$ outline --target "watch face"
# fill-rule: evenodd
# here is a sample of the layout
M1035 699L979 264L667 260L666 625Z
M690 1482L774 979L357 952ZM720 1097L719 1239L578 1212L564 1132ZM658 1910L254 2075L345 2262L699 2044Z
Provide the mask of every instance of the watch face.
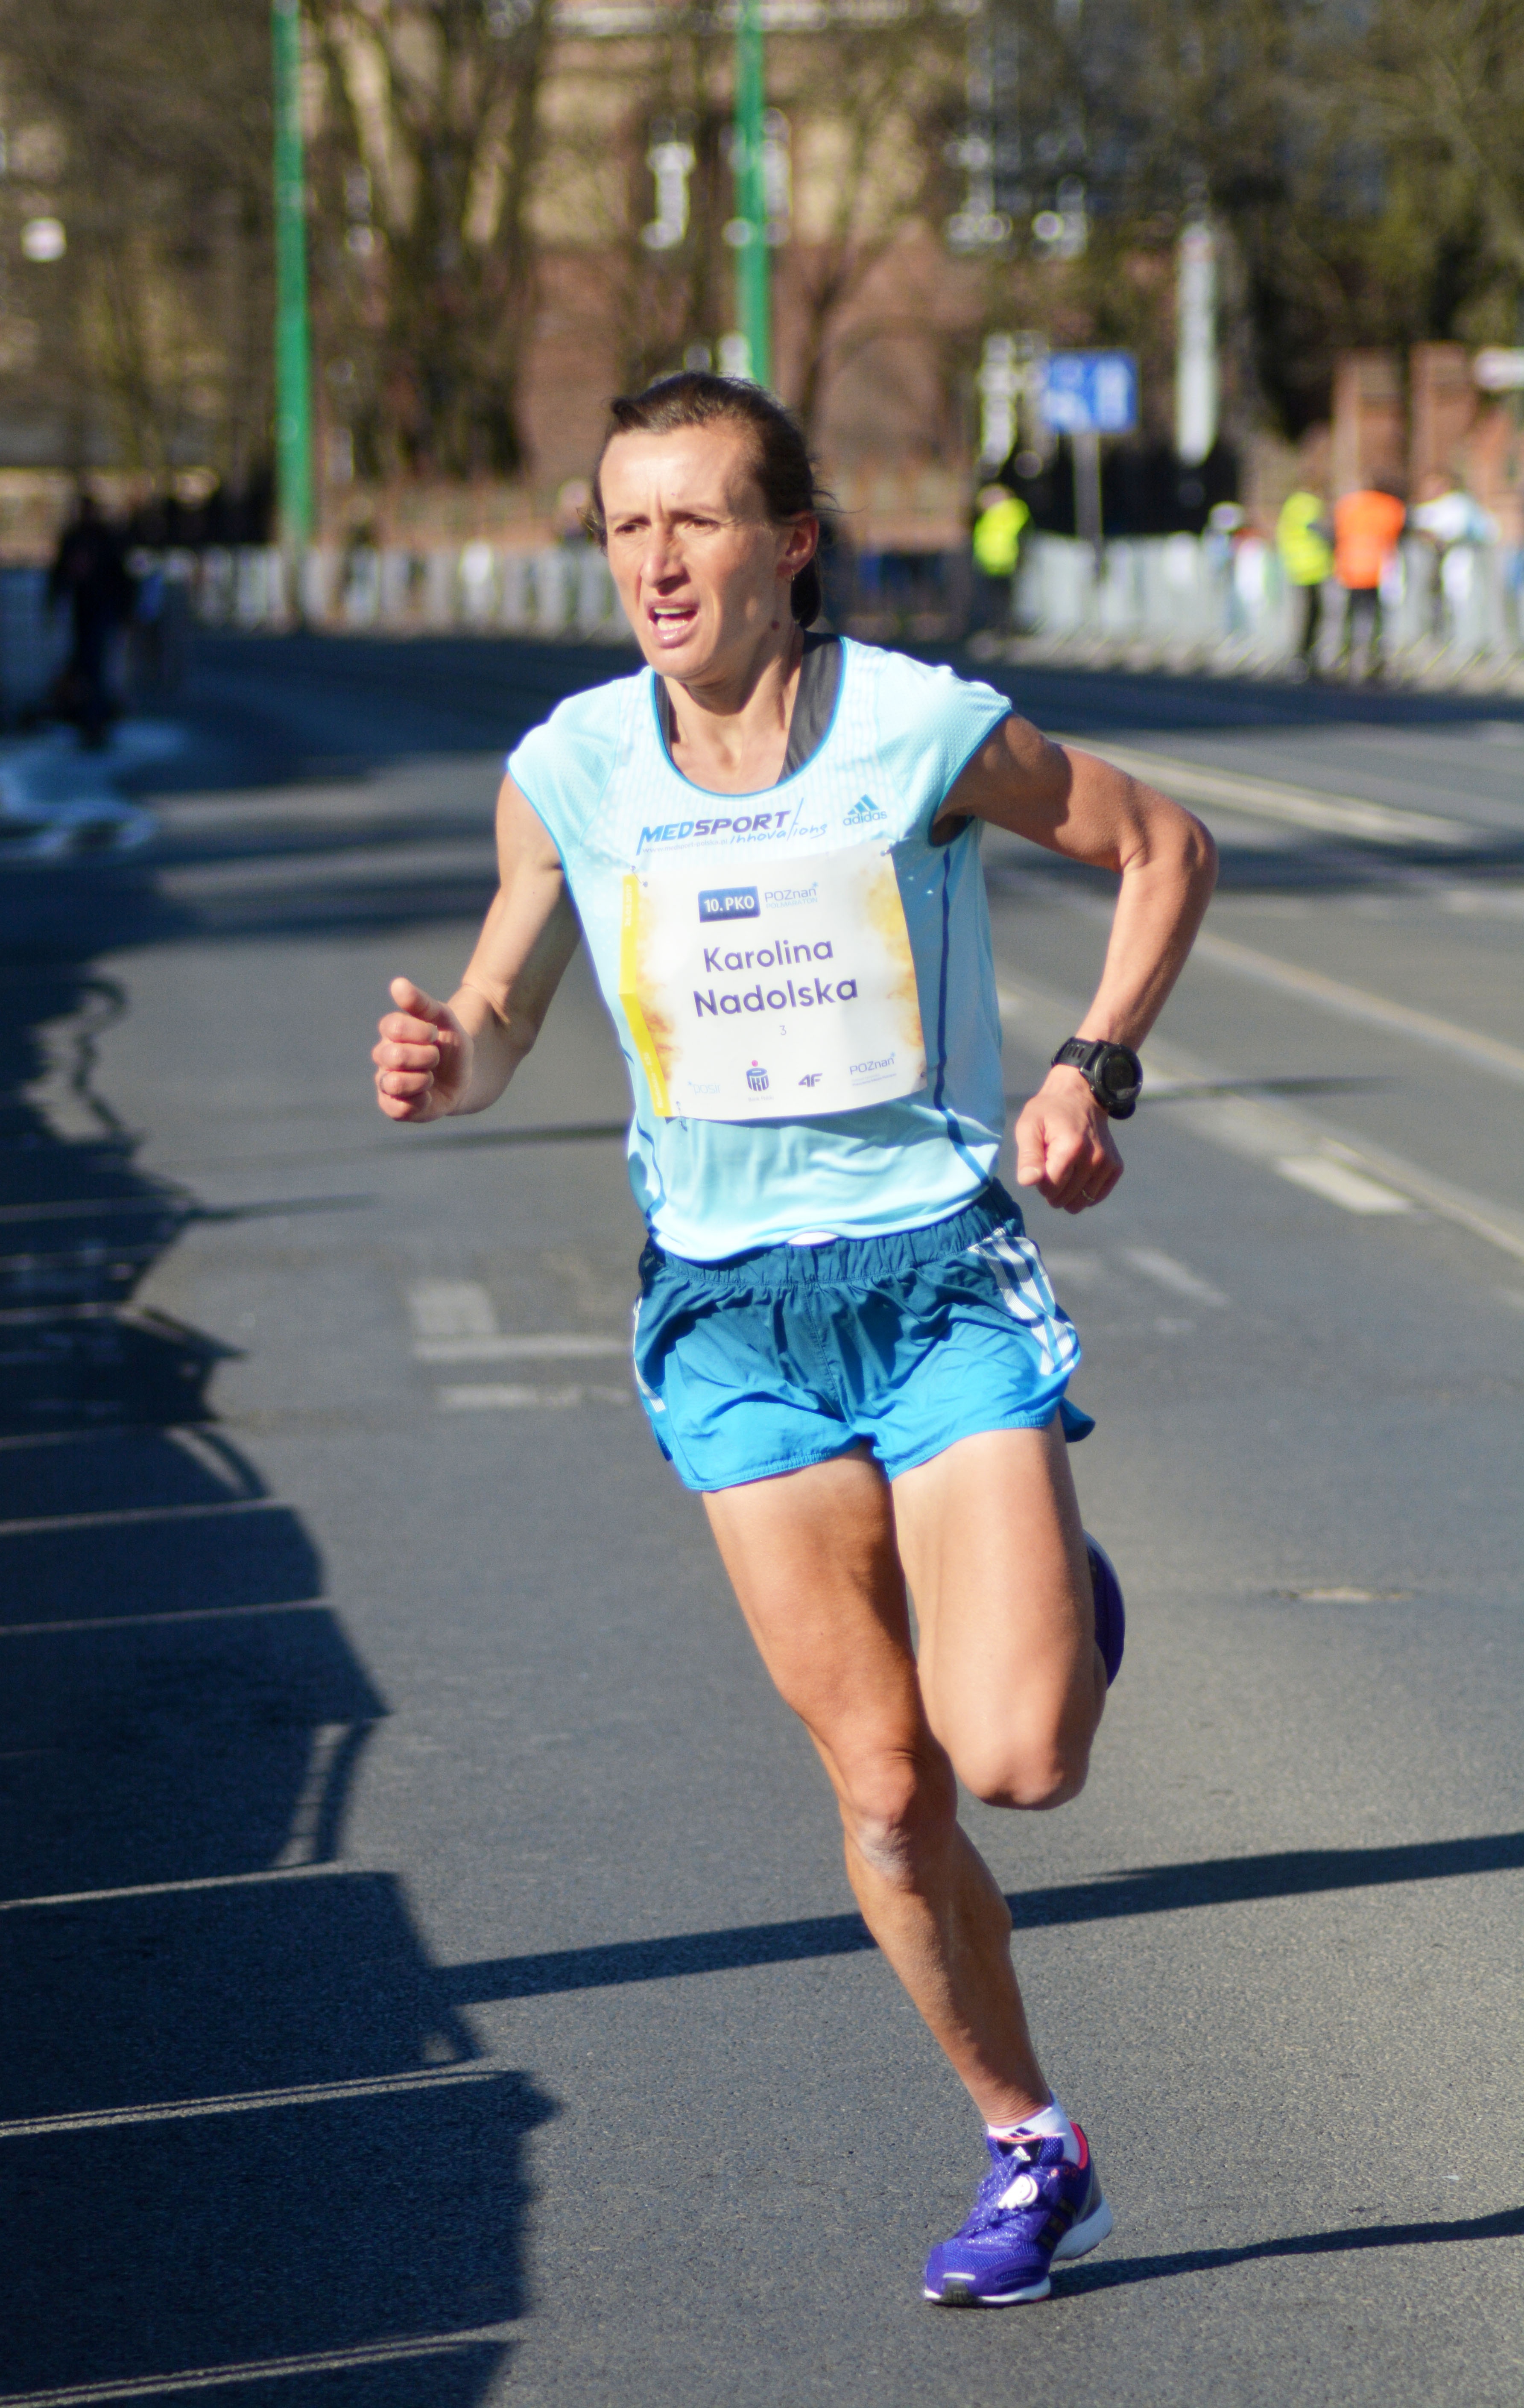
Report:
M1120 1048L1108 1054L1098 1067L1100 1081L1108 1095L1124 1101L1136 1095L1142 1083L1130 1055Z

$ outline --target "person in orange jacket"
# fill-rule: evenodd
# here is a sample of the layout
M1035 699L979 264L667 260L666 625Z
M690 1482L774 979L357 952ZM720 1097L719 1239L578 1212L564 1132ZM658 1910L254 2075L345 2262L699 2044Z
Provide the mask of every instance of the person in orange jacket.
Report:
M1379 480L1371 486L1344 495L1334 507L1334 574L1347 595L1343 655L1353 677L1358 643L1366 677L1379 675L1381 661L1382 614L1381 583L1406 523L1406 508L1394 487Z

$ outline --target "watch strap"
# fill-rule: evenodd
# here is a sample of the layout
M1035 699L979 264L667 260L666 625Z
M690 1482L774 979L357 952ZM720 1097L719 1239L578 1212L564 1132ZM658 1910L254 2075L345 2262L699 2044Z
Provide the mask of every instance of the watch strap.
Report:
M1133 1115L1142 1083L1142 1064L1132 1050L1113 1040L1079 1039L1074 1037L1061 1045L1052 1058L1052 1067L1074 1067L1085 1079L1098 1104L1111 1117L1125 1119ZM1102 1065L1118 1058L1127 1068L1122 1095L1112 1094L1102 1072Z

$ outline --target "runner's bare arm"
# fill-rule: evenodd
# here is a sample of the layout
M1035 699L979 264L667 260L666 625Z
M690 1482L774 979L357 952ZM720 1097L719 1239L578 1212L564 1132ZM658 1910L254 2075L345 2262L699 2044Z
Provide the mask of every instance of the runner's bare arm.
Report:
M393 981L390 991L398 1010L382 1017L373 1055L379 1108L388 1118L414 1123L482 1111L498 1098L538 1036L547 1010L581 935L558 855L545 827L511 780L505 778L498 796L496 828L500 884L458 991L446 1002L438 1001L404 977Z
M939 814L938 828L951 833L957 819L973 816L1013 831L1063 856L1117 873L1121 882L1100 985L1074 1035L1139 1047L1154 1024L1184 964L1215 884L1216 853L1211 835L1198 820L1160 794L1089 754L1054 743L1014 715L1000 724L962 771ZM1037 1186L1050 1202L1071 1212L1102 1200L1121 1175L1122 1166L1108 1122L1079 1071L1067 1068L1053 1068L1017 1122L1018 1182Z

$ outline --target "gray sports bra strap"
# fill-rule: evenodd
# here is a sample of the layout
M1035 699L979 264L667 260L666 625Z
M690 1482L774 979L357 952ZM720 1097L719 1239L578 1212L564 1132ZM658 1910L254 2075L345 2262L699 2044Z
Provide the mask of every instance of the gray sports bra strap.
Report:
M837 636L805 633L803 653L781 779L787 779L804 767L819 748L828 731L837 702L842 668L842 647Z
M830 727L840 689L843 656L840 638L834 635L805 633L799 677L779 783L804 767L819 748ZM658 682L661 729L669 757L675 731L671 703L665 685Z

